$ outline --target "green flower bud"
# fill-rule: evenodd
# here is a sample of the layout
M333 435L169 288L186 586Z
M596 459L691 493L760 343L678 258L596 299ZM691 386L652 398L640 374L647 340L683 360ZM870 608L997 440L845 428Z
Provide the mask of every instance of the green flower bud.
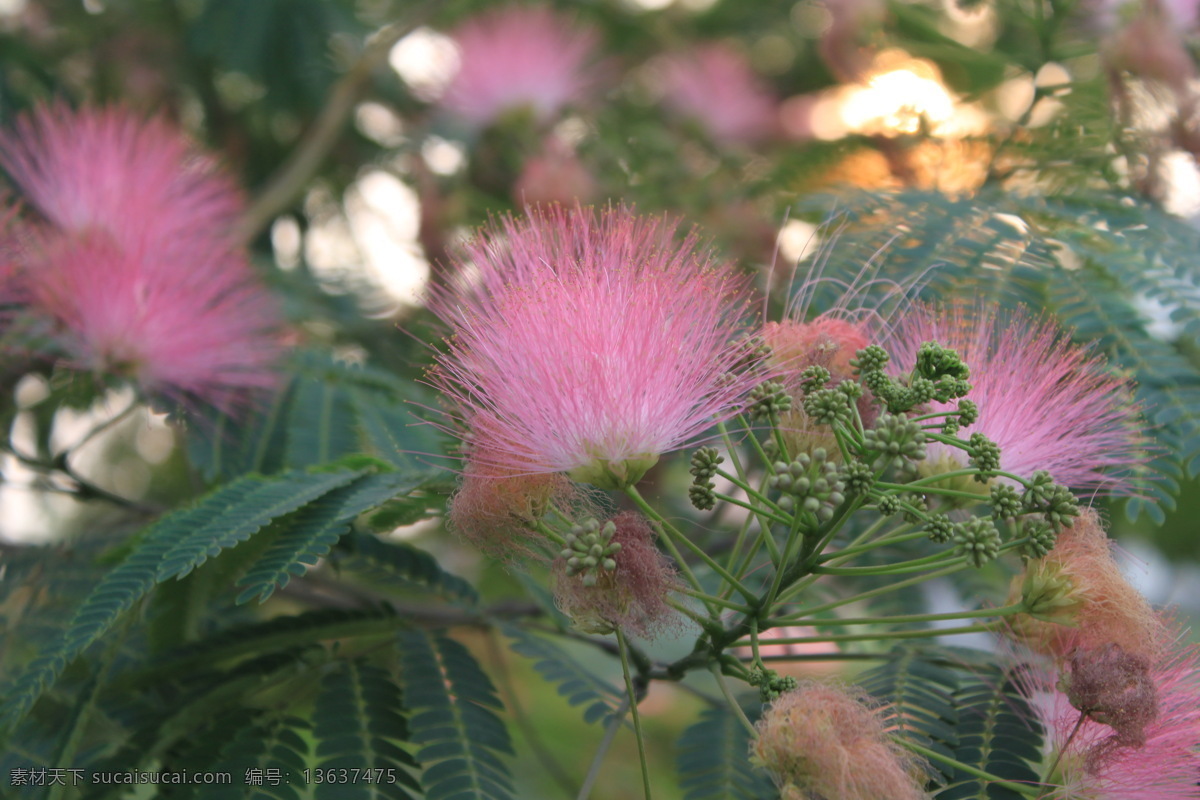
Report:
M790 410L792 406L792 400L781 383L769 381L754 388L751 392L749 398L750 402L747 412L750 419L756 421L769 419L773 416L777 416Z
M1002 540L1000 534L991 519L978 517L956 525L952 538L956 545L955 554L967 556L970 563L977 568L998 556Z
M926 524L924 529L931 540L936 543L941 544L949 542L952 538L954 534L954 524L946 514L938 514L931 517Z

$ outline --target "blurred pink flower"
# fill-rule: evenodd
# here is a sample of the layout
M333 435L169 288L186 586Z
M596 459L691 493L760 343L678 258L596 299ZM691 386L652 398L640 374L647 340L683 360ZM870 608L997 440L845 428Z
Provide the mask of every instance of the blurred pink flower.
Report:
M1138 426L1128 383L1106 369L1104 359L1072 343L1053 322L1020 312L1001 316L993 309L956 307L944 311L919 306L902 317L882 343L892 356L891 367L898 372L911 368L921 343L935 341L958 352L970 369L971 392L966 396L979 406L979 421L963 430L963 436L980 431L1000 446L1002 470L1025 476L1046 469L1058 482L1073 488L1126 495L1137 491L1131 472L1143 459L1145 441ZM935 469L939 461L947 458L965 466L967 457L963 450L938 443L928 444L926 464Z
M1200 755L1196 748L1200 738L1200 650L1195 645L1176 645L1171 655L1149 668L1148 676L1157 693L1157 715L1139 730L1145 743L1125 741L1115 729L1088 716L1080 725L1080 713L1060 687L1057 674L1050 668L1035 672L1025 680L1033 692L1034 705L1047 731L1047 739L1052 759L1062 752L1059 770L1051 779L1061 783L1063 792L1052 796L1084 800L1180 800L1199 797Z
M755 142L775 134L777 123L777 101L738 51L723 43L710 43L686 52L663 57L660 66L667 104L680 115L699 121L715 140L725 143Z
M9 171L34 212L21 221L16 259L17 279L32 314L48 317L62 346L77 367L134 379L147 391L227 407L239 401L244 390L273 384L273 366L280 352L275 336L276 310L270 297L257 281L231 228L242 208L238 191L208 157L196 154L186 138L163 120L145 121L126 109L114 108L73 112L59 105L32 112L0 137L0 163Z
M592 29L575 25L567 18L546 7L510 6L486 11L464 22L451 34L461 53L459 70L442 99L442 105L474 127L484 127L506 112L528 107L541 122L553 117L562 107L584 99L593 81L587 70L599 38Z
M665 452L689 446L711 425L736 413L757 380L745 363L745 347L734 342L744 305L739 298L745 281L698 249L694 234L675 241L676 225L662 219L639 217L626 209L551 208L522 219L503 218L468 246L467 263L479 273L476 285L463 278L456 288L434 297L430 305L454 331L430 378L467 422L481 413L490 421L487 449L471 458L489 457L513 473L568 472L574 479L614 488L635 482Z
M198 152L182 133L162 118L146 119L122 107L74 111L63 105L51 105L18 118L12 130L0 134L0 163L19 187L27 203L58 231L80 233L97 229L106 232L118 247L139 255L151 252L163 259L180 259L179 277L197 266L197 260L227 255L237 250L232 227L242 210L241 196L234 182L219 170L216 160Z

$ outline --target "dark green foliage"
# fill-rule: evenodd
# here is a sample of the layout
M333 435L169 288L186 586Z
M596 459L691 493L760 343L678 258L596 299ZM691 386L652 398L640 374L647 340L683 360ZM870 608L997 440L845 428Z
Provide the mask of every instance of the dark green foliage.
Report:
M402 746L408 736L400 688L385 670L359 662L342 662L323 678L313 712L317 767L335 779L316 783L316 800L373 800L385 798L410 798L420 791L417 782L408 772L418 764ZM381 775L383 780L357 780L350 782L342 778L343 770L372 770L372 776Z
M279 533L266 551L239 583L245 589L238 597L239 603L255 598L263 602L279 587L286 586L292 574L301 574L327 554L335 542L349 530L350 523L360 514L380 505L396 495L414 489L426 476L418 474L385 473L359 477L351 483L329 493L309 506Z
M73 616L58 640L43 649L11 686L0 709L0 724L7 727L21 717L70 662L106 633L124 612L146 595L156 583L187 573L213 555L246 539L272 520L298 508L357 477L356 473L342 471L321 473L293 473L275 478L247 475L205 496L191 507L165 516L142 534L125 560L103 577Z
M338 470L334 472L292 473L274 479L254 477L240 479L229 487L244 485L245 490L224 498L221 491L213 495L209 503L215 507L216 513L202 525L168 525L166 520L158 524L148 538L169 538L174 541L164 554L156 578L158 582L186 575L208 558L247 539L271 521L302 507L316 499L355 480L362 473Z
M189 44L196 54L211 59L222 69L235 71L256 81L265 89L263 100L272 107L285 109L318 107L334 77L334 64L329 45L334 33L352 28L353 17L339 2L327 0L207 0L200 15L191 27Z
M370 581L382 590L393 591L398 588L417 589L430 592L446 601L461 605L473 606L478 602L478 593L468 582L443 570L434 558L424 551L402 542L392 542L368 535L353 535L342 540L342 544L331 554L331 562L337 569L355 574Z
M889 660L863 673L856 681L864 690L892 706L892 724L896 726L900 734L918 744L949 757L953 756L959 742L959 712L954 698L960 681L956 672L934 661L931 654L906 647L896 647Z
M507 800L513 796L512 781L503 757L513 753L508 731L496 712L503 709L494 687L470 653L460 644L440 634L420 631L404 631L399 634L406 705L410 710L411 741L421 746L418 757L423 769L421 784L428 800Z
M311 726L304 720L293 716L268 714L241 729L225 743L217 760L206 766L206 771L230 774L236 790L228 786L198 786L192 795L199 800L222 800L230 791L242 791L249 800L300 800L304 785L302 772L308 765L307 759L309 747L305 737L310 735Z
M766 772L753 766L749 759L750 740L748 732L729 709L722 706L706 708L701 712L700 719L684 731L678 743L677 768L680 774L685 800L769 800L778 796Z
M1006 780L1026 784L1036 783L1040 776L1029 764L1040 763L1042 731L1034 713L1008 673L993 669L965 682L955 694L954 699L959 714L958 741L954 756L957 760ZM1024 796L1016 791L957 771L951 778L951 784L936 796L940 800L1018 800Z
M548 682L555 685L558 694L566 698L570 706L585 706L583 717L585 722L608 721L623 699L624 693L591 673L561 648L546 638L526 631L513 625L504 625L501 629L512 641L511 646L514 652L533 660L535 669Z
M402 471L421 471L431 469L417 454L437 455L443 448L432 427L421 424L407 401L418 396L417 387L385 371L368 366L352 366L335 360L330 354L317 351L303 351L294 355L288 367L288 379L259 412L236 418L216 413L194 423L187 443L190 459L207 479L229 478L247 472L273 473L288 468L303 468L359 453L374 455Z

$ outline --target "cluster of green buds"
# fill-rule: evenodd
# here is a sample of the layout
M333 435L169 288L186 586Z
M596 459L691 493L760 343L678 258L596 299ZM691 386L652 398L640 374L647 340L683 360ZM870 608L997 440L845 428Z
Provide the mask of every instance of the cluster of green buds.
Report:
M611 520L601 525L596 519L587 519L581 523L574 525L566 535L561 555L566 561L568 576L582 575L582 583L587 586L595 586L602 572L613 572L617 566L614 556L621 550L621 543L611 541L616 531L615 523Z
M716 475L718 465L724 460L717 449L712 447L701 447L695 451L691 459L691 467L690 472L693 476L693 482L689 490L689 498L694 506L700 510L708 510L713 508L715 504L715 496L713 492L716 484L710 479Z
M792 399L782 384L770 380L754 388L749 395L749 404L747 412L751 420L755 421L768 420L775 418L791 409L792 405Z
M838 465L828 460L827 452L822 448L817 448L810 454L800 454L789 465L779 461L774 464L774 473L767 484L781 493L778 505L786 511L799 509L815 515L821 522L832 518L834 512L845 500L845 484Z
M798 682L796 678L789 676L782 676L775 670L754 668L750 671L746 679L748 684L759 688L761 703L768 704L776 700L783 694L797 688Z
M891 414L903 414L920 405L934 401L945 403L965 396L970 390L968 367L955 351L932 342L926 342L919 348L915 365L909 376L900 380L894 379L884 371L891 358L883 348L873 345L858 351L855 359L851 362L864 386L872 392ZM973 422L978 411L969 406L966 410L967 417ZM959 416L960 424L969 424Z
M926 457L925 443L927 438L919 423L913 421L901 414L881 414L873 428L864 432L863 443L865 449L878 454L877 459L881 457L884 466L899 462L910 462L922 460Z

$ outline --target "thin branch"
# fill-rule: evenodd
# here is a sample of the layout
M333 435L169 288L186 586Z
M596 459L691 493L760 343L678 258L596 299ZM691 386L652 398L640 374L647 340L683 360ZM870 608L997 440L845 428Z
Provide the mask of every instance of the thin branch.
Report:
M338 140L373 71L386 59L393 45L420 24L429 12L430 4L425 4L406 21L384 26L370 38L360 57L333 87L324 107L296 147L253 201L238 224L237 233L245 241L251 240L267 227L272 220L295 200L317 171L329 151Z

